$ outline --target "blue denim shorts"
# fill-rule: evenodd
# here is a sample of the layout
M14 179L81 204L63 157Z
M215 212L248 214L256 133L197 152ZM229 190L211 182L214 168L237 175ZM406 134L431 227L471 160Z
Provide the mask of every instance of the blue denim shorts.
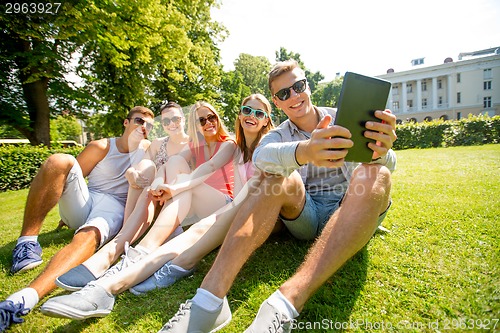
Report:
M280 218L292 235L298 239L307 240L315 239L321 232L328 221L335 211L339 208L345 193L338 193L338 192L318 194L313 196L306 192L306 197L304 206L300 215L295 220L288 220L280 216ZM379 216L378 225L380 225L384 219L391 205L390 202L388 208Z

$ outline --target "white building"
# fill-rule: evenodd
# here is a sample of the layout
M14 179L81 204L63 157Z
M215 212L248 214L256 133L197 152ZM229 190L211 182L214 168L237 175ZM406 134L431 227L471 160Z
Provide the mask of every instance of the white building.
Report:
M470 114L486 114L490 116L500 115L500 47L466 53L460 53L456 62L450 58L446 58L443 64L425 67L423 58L413 60L414 69L399 72L389 69L386 74L377 76L392 83L392 91L389 97L387 107L391 109L397 117L399 123L403 121L414 121L418 122L442 118L446 120L466 117Z

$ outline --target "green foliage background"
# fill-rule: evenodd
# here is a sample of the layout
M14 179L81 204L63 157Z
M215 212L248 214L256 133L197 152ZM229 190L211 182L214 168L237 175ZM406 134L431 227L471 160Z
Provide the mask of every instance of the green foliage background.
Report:
M400 125L397 125L397 139L394 143L394 149L424 148L477 145L491 143L500 143L500 116L489 117L484 115L476 116L471 115L467 118L459 120L453 120L447 121L437 120L430 122L417 123L411 122Z
M26 145L20 146L0 146L0 170L3 170L0 174L0 191L17 190L28 187L33 179L42 163L51 155L55 153L65 153L70 154L76 157L81 151L83 147L61 148L55 148L49 149L43 146L35 147Z
M398 138L394 144L394 149L398 150L414 148L423 148L478 145L493 143L500 143L500 116L491 117L483 116L471 116L457 121L436 121L420 123L408 123L396 126ZM28 187L40 166L47 157L54 153L67 153L77 156L83 147L61 148L49 149L43 146L37 147L24 145L19 147L7 146L0 146L0 181L0 191L16 190Z

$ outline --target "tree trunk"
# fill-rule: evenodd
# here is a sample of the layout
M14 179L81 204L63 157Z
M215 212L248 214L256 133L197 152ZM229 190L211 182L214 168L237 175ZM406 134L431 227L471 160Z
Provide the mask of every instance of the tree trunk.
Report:
M28 137L32 145L36 145L43 144L50 148L50 111L46 91L46 84L41 80L29 83L22 83L24 98L27 103L31 130Z
M40 71L34 66L29 63L28 57L33 51L32 45L36 45L40 43L36 40L30 42L17 37L17 47L21 54L16 58L16 62L19 68L19 76L23 91L24 99L27 105L29 117L29 129L23 129L22 133L29 139L32 145L38 145L43 144L50 148L50 112L47 94L48 82L49 79L45 76L40 76ZM39 78L33 81L33 77Z

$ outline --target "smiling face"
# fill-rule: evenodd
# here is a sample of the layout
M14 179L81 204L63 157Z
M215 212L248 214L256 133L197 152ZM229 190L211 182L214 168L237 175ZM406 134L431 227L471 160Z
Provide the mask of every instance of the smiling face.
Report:
M216 138L218 127L218 118L216 114L206 107L202 106L196 110L197 116L197 127L199 132L204 136L206 141L212 141L216 140ZM202 125L202 122L206 123Z
M162 111L161 118L163 128L169 135L178 134L184 132L185 120L184 116L180 109L175 107L170 107L172 108L167 108Z
M258 133L263 127L268 125L270 120L268 116L262 119L257 119L253 113L249 115L244 115L240 112L238 116L240 124L242 128L245 133ZM257 99L250 99L244 104L255 110L261 110L267 114L265 105Z
M297 67L292 70L284 73L275 78L271 84L271 91L273 95L273 101L276 106L281 109L289 118L293 123L301 122L302 119L314 115L314 111L310 97L311 92L308 85L304 92L298 93L293 89L289 89L290 97L283 101L276 97L275 94L282 89L290 87L299 80L305 79L304 71Z
M135 141L139 141L143 139L146 139L153 126L154 122L153 118L147 114L143 114L139 112L135 112L130 115L124 122L126 129L130 134L129 138Z

